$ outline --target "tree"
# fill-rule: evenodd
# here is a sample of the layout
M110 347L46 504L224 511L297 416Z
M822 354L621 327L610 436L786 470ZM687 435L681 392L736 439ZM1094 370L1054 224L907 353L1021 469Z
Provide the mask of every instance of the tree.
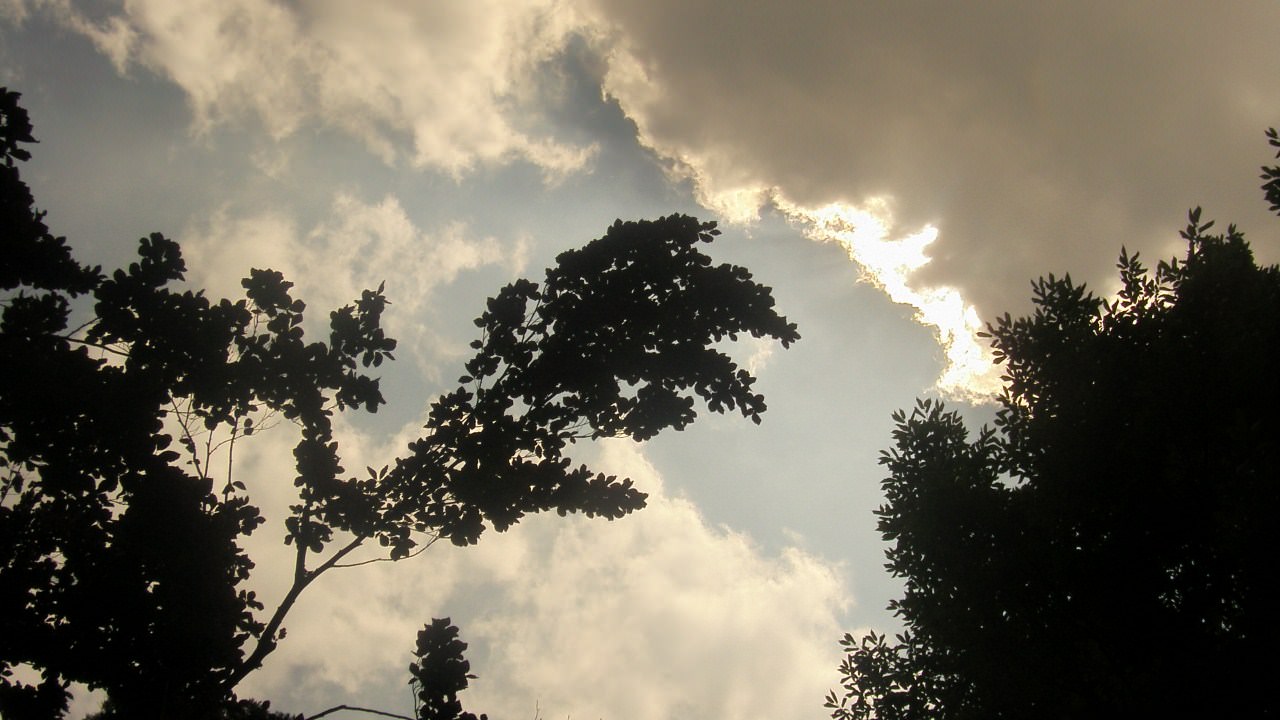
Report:
M698 248L719 233L713 225L682 216L614 224L602 238L560 256L540 284L523 279L502 288L476 322L481 333L458 387L432 403L424 432L401 457L357 477L345 471L331 425L335 413L361 408L373 413L384 401L372 369L392 358L396 343L379 326L387 301L381 287L330 313L328 338L317 342L303 336L303 303L278 271L254 269L244 281L244 299L214 301L181 285L186 267L177 244L157 233L140 241L137 261L108 274L76 262L64 238L52 236L17 170L33 131L15 92L0 90L0 217L4 257L0 327L0 678L0 713L7 717L55 717L65 710L69 681L107 691L108 713L126 717L232 717L242 710L233 690L284 638L284 620L304 589L363 545L377 542L390 560L408 558L440 538L461 546L476 543L487 526L502 532L529 513L550 510L616 519L642 507L646 496L630 482L571 464L565 448L581 438L628 437L641 440L694 421L696 396L712 411L736 410L758 423L765 406L750 376L713 345L742 333L792 343L796 327L774 311L771 293L741 267L715 263ZM252 502L253 487L285 478L245 478L233 473L233 449L275 418L296 425L296 501L284 523L284 541L296 550L292 587L270 613L246 586L254 566L240 542L266 522ZM19 665L40 671L43 681L32 687L14 678ZM220 448L227 465L210 462Z
M1123 250L1118 263L1121 289L1114 301L1096 297L1066 276L1033 282L1035 313L1016 320L1006 315L987 330L1004 368L1004 390L995 424L971 436L958 414L929 399L895 415L894 447L884 454L886 502L877 512L892 574L905 579L905 594L889 606L907 627L894 643L874 634L860 639L845 635L844 692L827 697L833 718L1261 717L1273 713L1280 626L1274 599L1280 584L1275 521L1280 509L1280 269L1256 265L1248 244L1234 226L1215 236L1196 208L1183 232L1186 254L1149 270ZM1277 212L1277 168L1264 169L1268 199Z

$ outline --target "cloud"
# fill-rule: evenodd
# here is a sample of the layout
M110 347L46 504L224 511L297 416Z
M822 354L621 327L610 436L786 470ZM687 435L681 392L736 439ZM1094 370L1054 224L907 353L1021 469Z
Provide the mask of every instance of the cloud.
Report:
M692 180L702 203L733 220L749 220L778 197L794 208L846 207L867 213L879 198L891 198L899 228L937 228L937 240L927 247L932 261L906 274L911 292L921 296L950 287L983 318L1028 309L1029 279L1065 270L1096 285L1109 277L1120 245L1162 255L1173 250L1186 208L1202 203L1213 216L1266 229L1268 219L1256 187L1256 167L1268 159L1261 132L1276 121L1274 98L1280 95L1280 51L1274 41L1280 5L1245 1L1225 7L1151 2L1000 2L978 5L938 2L871 4L824 0L802 4L586 0L587 13L613 38L605 87L639 128L641 140L671 161L674 175ZM823 225L805 220L802 229L820 237Z
M64 26L88 37L122 70L137 65L177 84L188 96L196 132L254 117L272 137L283 138L309 125L334 126L363 140L369 149L390 163L404 156L411 164L461 174L480 164L522 159L543 168L552 179L585 167L595 149L562 143L537 126L537 112L528 103L538 67L558 53L578 26L571 9L556 0L522 3L486 0L464 3L359 3L325 0L294 5L266 0L204 0L176 4L167 0L130 0L116 13L93 18L66 0L32 0ZM10 0L6 14L21 22L28 7Z
M581 520L559 521L545 552L523 556L519 574L505 584L512 606L475 624L472 632L492 647L486 683L475 685L476 706L502 717L516 717L531 711L534 697L549 716L608 717L643 720L679 717L806 717L833 680L834 656L829 647L847 594L838 569L792 546L773 558L763 555L745 535L708 525L690 501L664 493L658 474L635 445L619 442L604 445L599 466L603 471L632 477L651 494L648 507L634 516L611 524Z
M731 221L749 221L781 199L791 209L842 206L859 213L873 212L877 199L891 199L898 228L937 228L929 259L902 277L918 299L955 294L960 321L939 331L940 341L966 331L970 308L981 319L1029 309L1028 280L1053 271L1110 290L1113 261L1121 245L1159 257L1177 250L1176 230L1187 207L1204 204L1208 215L1254 230L1270 222L1257 193L1256 166L1269 159L1260 132L1275 121L1273 98L1280 94L1280 53L1270 34L1280 20L1280 5L1259 0L1212 7L1189 4L1003 0L978 7L933 1L876 6L827 0L803 4L593 0L480 1L460 4L349 3L336 0L289 4L267 0L214 0L178 5L162 0L131 0L114 12L90 12L65 0L5 1L4 13L17 23L37 6L91 40L121 68L144 68L176 83L188 95L197 131L253 118L278 139L316 125L348 131L383 159L462 174L479 165L522 160L542 167L550 180L587 168L594 146L558 141L547 103L555 103L546 71L576 38L604 58L603 88L636 124L640 141L666 159L674 177L690 180L699 202ZM821 236L823 224L791 211L805 234ZM264 168L279 167L281 157L262 155ZM1263 249L1263 260L1280 259L1280 251ZM934 312L917 305L922 320Z
M88 38L97 50L109 58L118 71L123 72L127 64L131 46L136 42L135 32L119 17L94 18L79 9L69 0L1 0L0 5L0 18L16 25L22 25L30 18L33 8L45 12L61 25Z
M809 717L826 690L837 682L839 619L848 599L840 568L794 547L767 556L743 534L708 524L689 501L669 495L638 447L622 441L603 445L597 467L606 472L631 475L650 495L649 507L618 522L534 515L506 534L489 533L475 548L434 547L422 557L400 563L382 563L331 572L304 595L287 622L289 637L242 689L245 695L274 698L278 708L314 712L375 689L402 687L415 633L430 618L450 614L471 646L468 656L477 679L464 697L467 706L495 717L527 717L538 707L546 717L609 717L624 720L656 720L675 717ZM255 541L260 574L278 597L287 581L288 553L269 545L277 541L278 527L269 524ZM343 435L350 468L387 449L388 443ZM237 448L237 452L270 451L275 461L249 460L254 471L265 471L288 455L285 445ZM380 700L383 710L401 696Z
M805 208L788 203L776 195L773 201L787 217L800 224L806 236L816 241L834 243L842 247L861 272L861 279L881 289L895 302L916 308L915 320L933 330L944 354L944 367L934 387L945 395L975 402L989 401L1001 388L1000 372L991 350L978 336L984 326L976 311L954 287L919 288L912 282L914 273L929 264L930 258L925 251L939 237L936 228L928 226L913 234L892 239L893 221L887 202L873 198L865 209L834 202L820 208Z
M427 233L415 226L397 198L389 195L372 204L341 191L335 195L326 218L309 230L303 232L289 214L271 210L248 216L233 216L231 208L223 208L206 221L189 227L180 239L189 267L194 268L188 279L217 297L243 297L239 282L252 267L280 270L295 285L293 295L308 302L310 330L319 331L327 327L327 312L359 299L361 291L386 284L385 292L391 302L384 317L384 329L401 342L401 351L418 360L424 369L435 371L430 359L461 354L463 347L432 330L434 291L454 281L460 273L487 265L504 264L514 275L522 271L527 254L527 240L504 244L491 237L474 237L465 223L451 222Z
M772 341L761 338L748 337L741 339L745 347L750 350L750 355L742 366L752 375L758 377L772 360L775 353L775 345Z

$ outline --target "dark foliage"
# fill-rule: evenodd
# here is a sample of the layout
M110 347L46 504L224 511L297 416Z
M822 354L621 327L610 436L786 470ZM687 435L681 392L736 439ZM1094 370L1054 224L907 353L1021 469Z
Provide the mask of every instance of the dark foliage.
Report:
M345 471L331 425L336 411L375 410L385 401L371 370L392 357L395 344L379 326L388 301L380 288L329 314L328 337L318 342L303 336L304 304L279 272L254 269L244 281L245 299L214 301L181 285L186 268L177 244L156 233L140 241L137 261L108 275L76 263L64 239L50 235L14 162L27 159L32 128L15 92L0 92L0 239L4 260L0 272L0 625L0 714L7 718L57 717L65 709L69 681L107 691L109 715L124 717L237 717L266 707L235 701L234 689L284 638L283 620L304 589L359 547L376 541L391 559L403 559L442 537L460 546L475 543L487 526L502 531L528 513L550 510L616 519L643 506L645 497L628 481L572 465L564 450L574 440L618 436L642 439L693 422L696 396L715 412L733 408L756 421L765 407L749 376L712 345L741 333L793 342L797 330L774 311L771 294L740 267L713 264L698 248L718 234L713 225L682 216L613 225L603 238L561 256L540 285L523 279L502 289L477 321L482 333L459 387L432 404L428 426L403 456L356 478ZM284 478L244 479L231 473L234 446L279 418L297 426L295 503L285 521L283 539L296 553L291 589L270 613L245 585L254 566L240 542L265 522L251 500L252 484ZM35 687L17 680L11 671L21 665L43 674Z
M1006 377L996 426L971 437L958 415L929 400L895 416L894 448L881 457L889 472L878 528L890 544L888 568L906 581L905 595L890 605L908 628L898 639L845 637L844 693L827 697L834 718L1264 717L1274 710L1275 649L1280 641L1276 520L1280 503L1280 270L1256 266L1249 246L1234 227L1214 236L1196 208L1184 232L1186 255L1149 270L1123 251L1118 265L1122 287L1114 303L1097 298L1065 276L1034 283L1036 310L1030 318L1002 318L988 330ZM1268 199L1274 203L1276 171L1269 169Z
M1261 177L1264 181L1263 189L1271 211L1280 214L1280 166L1263 166ZM1280 135L1274 127L1267 131L1268 143L1273 147L1280 148ZM1280 149L1275 157L1280 158Z
M463 655L468 645L459 639L459 629L447 618L434 620L418 633L414 655L417 660L408 667L415 692L416 715L421 720L477 720L474 714L463 711L457 696L475 676L469 674L470 664ZM479 720L487 720L487 715L481 714Z
M271 702L246 699L238 699L222 703L215 711L207 712L205 716L223 720L306 720L303 715L278 712L271 710ZM131 716L118 710L109 699L101 711L87 716L87 720L112 720ZM15 713L15 717L25 717L27 716Z

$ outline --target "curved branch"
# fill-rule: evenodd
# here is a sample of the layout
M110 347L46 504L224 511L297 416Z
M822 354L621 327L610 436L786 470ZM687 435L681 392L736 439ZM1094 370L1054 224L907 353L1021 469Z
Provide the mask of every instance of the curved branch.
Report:
M378 562L394 562L409 559L417 556L424 552L441 538L437 535L416 550L402 558L379 557L357 562L343 564L339 563L331 566L335 568L347 568L363 566Z
M415 720L415 718L388 712L343 704L332 707L314 715L308 716L303 720L317 720L317 719L338 711L345 710L368 713L387 717L396 718L400 720Z

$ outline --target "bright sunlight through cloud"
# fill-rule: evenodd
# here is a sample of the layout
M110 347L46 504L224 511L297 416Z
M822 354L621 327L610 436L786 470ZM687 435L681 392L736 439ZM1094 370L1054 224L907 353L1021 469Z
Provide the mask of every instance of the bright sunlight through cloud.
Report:
M803 207L775 196L772 201L791 220L799 224L807 237L819 242L834 242L843 247L860 269L863 279L881 289L895 302L916 308L915 320L935 330L947 362L935 387L945 396L977 402L990 400L1000 389L999 373L990 350L977 335L984 327L974 307L966 304L956 287L915 288L909 282L912 273L931 261L925 250L939 235L935 227L927 226L918 232L896 239L889 236L892 225L887 200L873 198L862 208L837 202L818 208Z
M710 154L666 148L646 134L643 124L639 125L640 141L672 161L668 171L673 180L691 182L697 202L720 216L727 224L748 225L759 220L761 208L773 205L813 241L839 244L859 268L863 280L884 291L894 302L914 307L916 321L933 329L945 357L945 365L935 387L945 397L977 403L991 402L1001 389L1000 375L991 351L978 335L984 327L975 307L964 300L958 288L946 286L919 288L910 285L911 275L932 260L924 250L938 238L937 228L928 225L916 233L894 239L890 234L893 224L889 198L871 197L860 207L837 201L815 208L791 202L777 186L772 187L735 172ZM632 94L642 92L648 80L639 61L617 50L611 57L611 88L616 94L618 82Z

